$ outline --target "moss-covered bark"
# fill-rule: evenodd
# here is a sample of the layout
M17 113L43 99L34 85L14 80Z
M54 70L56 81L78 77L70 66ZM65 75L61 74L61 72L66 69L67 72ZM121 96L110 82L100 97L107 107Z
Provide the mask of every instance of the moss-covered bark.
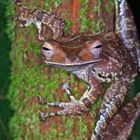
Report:
M92 106L90 112L82 116L57 117L51 118L46 122L40 122L38 115L40 111L45 111L47 112L59 110L45 106L40 106L37 102L36 96L39 95L46 97L49 102L58 101L68 101L65 93L60 86L66 81L70 82L70 87L74 95L77 99L81 97L84 92L86 88L86 84L79 79L61 69L53 68L49 68L42 61L40 52L40 48L42 43L37 40L36 28L32 26L25 28L20 28L16 20L14 21L16 22L15 29L15 36L14 40L11 54L12 64L12 70L11 83L7 98L11 101L11 107L14 111L14 115L10 119L9 127L10 133L7 135L12 137L9 139L20 140L62 140L81 140L90 139L92 131L94 127L96 119L96 113L100 105L100 100ZM71 29L74 33L75 30L83 32L87 31L91 32L108 31L112 30L113 26L113 4L112 0L107 1L97 0L81 0L81 4L77 10L80 10L80 14L78 19L80 24L76 24L77 28L73 31L71 27L74 23L74 18L71 18L71 11L70 7L71 1L69 0L61 0L53 1L47 0L43 1L31 0L23 0L23 3L31 8L40 8L52 11L58 15L62 16L65 20L67 24L65 29L65 33L71 33ZM110 21L110 26L106 26L108 21ZM14 16L17 16L16 10Z

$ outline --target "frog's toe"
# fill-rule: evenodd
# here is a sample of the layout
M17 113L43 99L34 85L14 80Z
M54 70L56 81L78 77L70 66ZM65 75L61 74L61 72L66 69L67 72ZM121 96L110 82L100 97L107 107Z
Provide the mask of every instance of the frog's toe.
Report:
M38 36L38 38L40 41L44 41L45 40L43 36Z
M40 121L45 121L51 117L58 116L58 112L60 111L56 112L53 112L49 113L41 112L39 113L39 117Z
M82 106L79 104L73 104L73 105L70 103L71 104L67 103L64 108L65 109L55 112L48 113L40 112L39 117L41 121L45 121L49 118L56 116L62 116L77 115L81 115L86 111L88 110L86 109L84 109L83 106Z
M69 86L68 82L65 82L62 86L63 91L64 90L66 90L70 87Z
M43 105L47 104L47 101L43 98L41 96L37 96L38 102L39 104Z
M45 121L49 118L47 113L43 112L41 112L40 111L39 116L40 121Z

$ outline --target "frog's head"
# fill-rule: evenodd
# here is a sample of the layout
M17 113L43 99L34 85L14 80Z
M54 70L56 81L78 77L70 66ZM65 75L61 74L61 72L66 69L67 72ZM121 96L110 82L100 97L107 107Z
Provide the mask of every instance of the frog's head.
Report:
M101 60L100 57L102 50L103 47L101 42L99 40L91 41L87 41L81 44L78 44L76 47L76 43L74 46L64 46L66 45L59 43L61 42L56 42L55 40L51 40L47 42L45 42L42 46L42 52L45 57L45 62L50 65L54 65L58 67L62 67L68 70L72 70L77 68L89 65ZM72 43L71 45L73 45Z

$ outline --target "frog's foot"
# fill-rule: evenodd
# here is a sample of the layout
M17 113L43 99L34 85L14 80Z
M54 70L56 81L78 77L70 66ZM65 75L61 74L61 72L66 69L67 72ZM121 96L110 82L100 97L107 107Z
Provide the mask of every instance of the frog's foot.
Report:
M97 138L101 136L102 136L103 133L105 133L107 127L110 121L111 119L112 121L113 116L116 114L123 103L126 95L127 93L127 86L123 84L124 83L120 80L116 80L115 82L111 84L111 85L108 89L103 99L103 102L101 106L99 114L99 118L96 124L95 131L96 136ZM125 84L127 84L126 81ZM129 83L128 84L129 86Z
M69 87L68 83L66 83L63 85L63 89L67 92L67 94L70 100L70 102L52 102L50 103L48 102L40 96L38 96L38 100L40 104L44 105L45 104L49 106L50 107L58 107L62 109L62 110L55 112L48 113L40 112L40 120L44 121L51 117L56 116L61 116L76 115L80 115L89 110L87 109L89 108L87 108L82 100L76 100L74 96L73 96L68 88L69 88Z
M37 96L38 102L39 104L43 105L47 104L47 101L43 98L41 96Z
M45 40L43 36L40 34L38 34L38 39L41 41Z
M79 101L75 100L76 101L66 102L47 102L47 100L46 100L40 96L37 97L38 99L39 104L44 105L48 105L50 107L55 107L64 108L62 109L68 108L72 106L77 103L77 105Z
M40 104L44 104L43 105L45 104L49 106L50 107L58 107L62 109L62 110L55 112L48 113L40 112L40 120L44 121L51 117L56 116L61 116L76 115L80 115L87 111L88 111L88 109L84 104L82 101L73 100L73 99L72 97L72 101L68 102L56 102L48 103L47 101L40 97L38 97Z
M39 116L41 121L44 121L51 117L57 116L61 116L76 115L82 115L85 111L89 110L83 106L84 105L79 103L79 102L76 103L71 102L67 103L46 103L50 106L54 106L52 107L56 106L64 109L56 112L47 113L43 112L42 113L41 111Z
M25 27L26 21L27 20L20 20L19 23L19 27Z

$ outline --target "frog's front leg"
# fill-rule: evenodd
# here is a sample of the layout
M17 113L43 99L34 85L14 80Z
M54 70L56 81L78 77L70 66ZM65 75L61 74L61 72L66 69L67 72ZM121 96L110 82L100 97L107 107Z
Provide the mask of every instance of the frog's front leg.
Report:
M90 89L87 89L84 94L80 99L81 100L76 100L69 90L68 87L65 87L65 89L71 101L69 102L59 102L49 103L44 100L43 99L43 103L41 98L39 98L40 103L44 104L48 104L46 105L54 107L58 107L62 108L62 110L57 112L46 113L42 112L40 114L40 118L41 120L45 120L49 118L49 117L58 116L76 115L80 115L89 110L89 107L102 95L104 94L101 94L101 86L99 82L95 79L92 76L89 81L91 86Z
M36 97L38 98L38 102L42 105L48 104L46 105L54 107L56 106L57 107L64 108L66 103L57 103L59 102L48 103L45 99L40 96ZM64 91L65 89L66 92L68 97L71 102L76 102L77 101L73 95L72 94L69 88L69 84L67 83L68 82L64 83L62 87ZM86 92L87 92L87 91L86 90Z
M42 34L42 22L40 21L36 21L35 24L37 28L38 32L38 39L40 40L44 40L44 38Z
M38 102L43 105L45 105L45 104L49 106L50 107L58 107L62 109L61 111L54 112L48 113L40 112L40 120L42 120L43 121L48 119L49 118L54 116L75 115L75 113L78 115L82 114L83 112L80 111L79 113L79 107L82 107L83 106L81 102L81 105L78 100L76 100L74 96L72 94L69 88L69 87L68 83L64 83L63 88L65 90L70 101L71 102L52 102L50 103L48 102L40 96L38 96Z
M110 87L107 91L104 97L102 106L101 107L99 115L99 120L97 122L95 129L96 137L97 139L102 137L102 135L105 131L108 124L114 115L115 114L117 113L119 108L120 108L123 103L129 87L130 87L131 83L130 81L131 81L130 79L126 77L123 77L114 81L113 82Z

